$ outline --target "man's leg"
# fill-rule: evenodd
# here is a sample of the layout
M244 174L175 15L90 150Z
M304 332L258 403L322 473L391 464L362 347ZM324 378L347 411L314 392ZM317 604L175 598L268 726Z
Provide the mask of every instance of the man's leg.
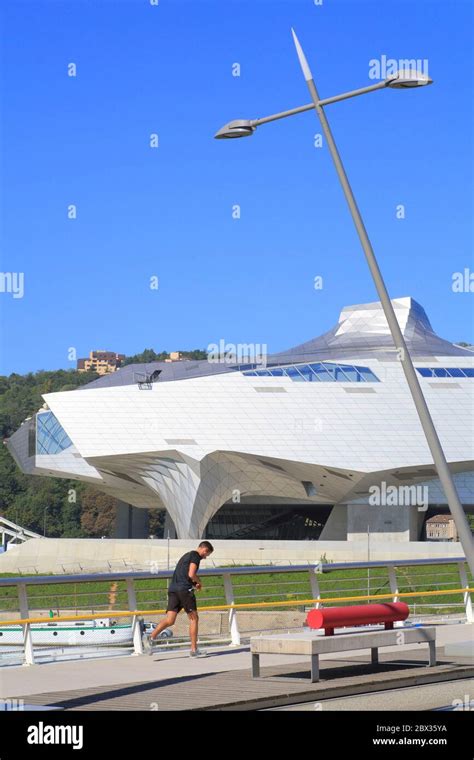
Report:
M167 611L166 617L164 618L152 632L150 635L150 639L155 640L158 635L165 629L169 627L174 625L177 616L177 612L173 611Z
M189 625L189 630L191 642L191 651L197 651L198 626L198 621L199 617L197 611L188 611Z

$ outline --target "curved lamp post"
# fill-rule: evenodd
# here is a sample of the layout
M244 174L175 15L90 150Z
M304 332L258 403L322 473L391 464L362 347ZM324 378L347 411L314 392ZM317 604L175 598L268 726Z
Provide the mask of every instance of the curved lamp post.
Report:
M434 424L393 307L364 224L340 157L323 106L336 102L367 93L388 88L395 89L406 89L428 85L433 82L429 77L417 71L403 70L379 83L322 100L319 97L309 65L295 32L291 30L300 64L312 99L311 103L300 107L255 120L234 120L223 126L215 135L215 139L227 139L251 136L259 125L314 109L320 121L347 202L373 278L389 327L426 439L432 455L438 476L444 490L470 570L474 575L474 540L451 474Z

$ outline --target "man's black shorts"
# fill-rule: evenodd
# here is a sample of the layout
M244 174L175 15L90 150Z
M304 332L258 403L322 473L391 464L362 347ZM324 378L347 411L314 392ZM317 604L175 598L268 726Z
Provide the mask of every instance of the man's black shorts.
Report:
M183 608L186 613L197 610L197 605L194 590L188 591L174 591L168 592L168 600L167 611L171 611L179 613Z

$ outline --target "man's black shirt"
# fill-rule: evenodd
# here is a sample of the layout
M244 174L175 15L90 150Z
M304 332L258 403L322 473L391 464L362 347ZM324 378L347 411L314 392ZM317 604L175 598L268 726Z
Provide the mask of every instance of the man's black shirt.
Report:
M171 581L169 586L168 591L186 591L193 588L193 584L189 577L189 567L190 563L195 563L199 569L201 558L197 551L194 550L187 553L181 557L177 564Z

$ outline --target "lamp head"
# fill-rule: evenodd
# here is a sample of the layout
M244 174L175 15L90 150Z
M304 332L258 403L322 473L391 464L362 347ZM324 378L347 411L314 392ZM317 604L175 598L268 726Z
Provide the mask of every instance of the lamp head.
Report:
M387 78L385 86L397 89L413 88L415 87L424 86L432 83L433 81L428 75L413 69L399 70L394 76Z
M231 139L249 136L253 134L256 128L250 120L234 120L224 125L215 135L215 139Z

